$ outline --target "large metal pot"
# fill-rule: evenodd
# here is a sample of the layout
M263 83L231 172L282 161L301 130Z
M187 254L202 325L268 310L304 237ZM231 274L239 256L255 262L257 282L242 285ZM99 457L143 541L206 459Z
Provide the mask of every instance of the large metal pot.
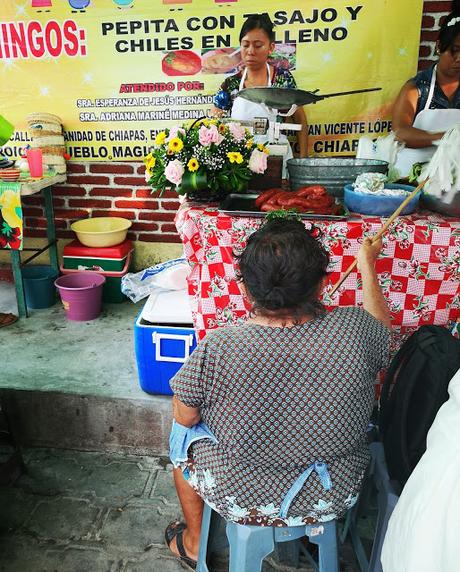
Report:
M445 198L439 198L433 195L423 193L421 200L422 207L449 216L460 217L460 188L454 196L451 203L446 202Z
M318 184L323 185L331 195L339 197L343 196L345 185L353 183L359 174L367 172L377 172L387 174L388 170L388 163L384 161L367 159L343 158L331 158L314 158L292 159L287 161L291 189L295 190L303 186Z

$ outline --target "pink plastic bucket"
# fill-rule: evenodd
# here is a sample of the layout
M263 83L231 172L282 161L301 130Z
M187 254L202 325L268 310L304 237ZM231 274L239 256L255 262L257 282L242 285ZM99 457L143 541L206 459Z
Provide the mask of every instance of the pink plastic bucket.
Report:
M76 273L60 277L54 282L59 292L68 319L76 321L85 321L94 319L98 317L101 311L102 303L102 291L105 281L105 277L99 274L84 272L76 272Z

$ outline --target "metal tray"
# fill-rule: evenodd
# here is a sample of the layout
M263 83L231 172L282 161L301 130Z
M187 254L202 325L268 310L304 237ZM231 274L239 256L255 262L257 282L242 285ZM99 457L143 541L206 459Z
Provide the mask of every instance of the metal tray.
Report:
M260 217L260 218L265 217L268 213L260 211L256 208L254 203L259 194L230 194L220 203L218 211L231 216ZM336 198L336 203L340 204L343 208L343 215L334 215L311 213L305 212L307 213L298 212L299 216L303 219L330 220L345 220L350 217L350 213L346 206Z

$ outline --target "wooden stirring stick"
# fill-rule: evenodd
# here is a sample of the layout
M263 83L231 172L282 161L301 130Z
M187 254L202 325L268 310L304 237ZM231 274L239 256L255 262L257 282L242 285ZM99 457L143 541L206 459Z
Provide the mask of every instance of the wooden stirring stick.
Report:
M371 239L372 243L380 239L395 219L405 207L417 194L424 186L428 180L428 178L426 178L414 189L398 207L382 227ZM338 289L357 265L357 257L353 262L347 269L334 286L330 292L328 296L332 298Z

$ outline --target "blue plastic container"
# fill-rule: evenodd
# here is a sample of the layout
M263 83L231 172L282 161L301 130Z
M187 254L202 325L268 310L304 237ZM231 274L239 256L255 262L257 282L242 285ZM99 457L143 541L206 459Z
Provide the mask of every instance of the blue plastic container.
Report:
M362 214L378 216L390 216L397 209L407 196L390 196L370 194L355 192L351 184L344 187L344 200L345 204L350 211ZM406 206L401 213L402 215L411 214L417 209L421 192L421 190ZM397 184L385 184L385 188L392 189L402 189L409 192L414 192L414 187L409 185Z
M56 303L56 289L54 283L59 273L50 266L46 265L27 265L22 268L22 273L27 307L33 309L42 309L50 307Z
M134 341L139 381L143 391L151 394L172 395L169 381L177 372L197 345L195 333L192 324L153 324L144 320L141 313L136 320L134 328Z

